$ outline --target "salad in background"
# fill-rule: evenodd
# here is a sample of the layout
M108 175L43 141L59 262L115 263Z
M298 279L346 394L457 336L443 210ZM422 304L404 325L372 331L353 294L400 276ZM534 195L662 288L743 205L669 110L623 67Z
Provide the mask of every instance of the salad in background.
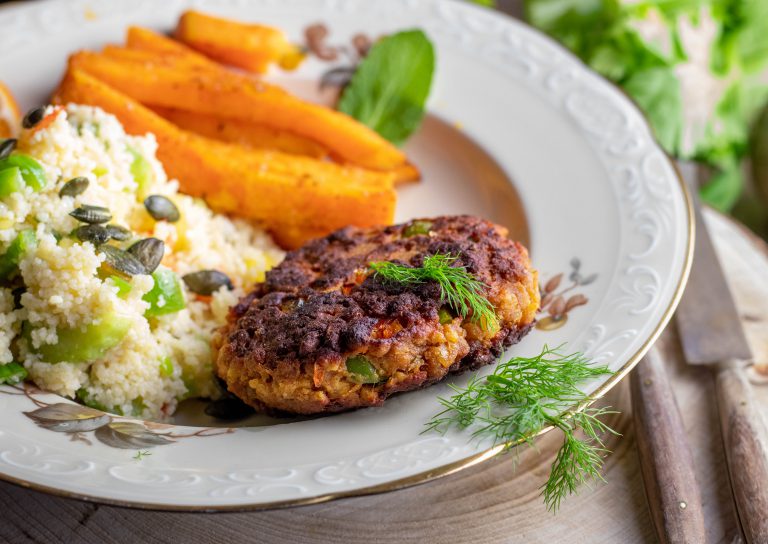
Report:
M713 176L701 189L701 198L718 210L732 214L766 239L768 235L768 113L759 116L768 99L768 1L758 0L524 0L525 16L529 23L557 39L597 72L619 85L644 111L661 145L676 158L697 161L712 168ZM509 2L489 0L470 0L488 7L508 7Z

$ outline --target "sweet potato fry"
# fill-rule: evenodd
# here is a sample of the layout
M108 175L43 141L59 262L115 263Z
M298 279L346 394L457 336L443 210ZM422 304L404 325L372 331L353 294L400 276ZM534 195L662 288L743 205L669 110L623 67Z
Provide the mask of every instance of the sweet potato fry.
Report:
M300 100L276 86L241 75L224 71L219 75L178 67L170 67L152 63L111 58L102 54L80 52L70 57L70 67L87 73L139 102L155 106L170 107L228 118L240 119L294 133L316 141L326 147L343 161L374 170L391 170L405 164L405 156L401 151L370 129L348 116L325 107Z
M409 162L408 162L392 170L395 176L395 183L399 183L416 182L421 180L421 172L416 166Z
M219 66L214 62L178 41L144 27L130 26L126 33L126 46L130 49L139 50L157 53L170 53L182 55L200 64L206 64L215 66Z
M53 98L55 103L78 103L97 106L117 116L130 134L154 133L159 143L158 155L170 176L178 179L183 192L205 198L214 210L235 214L261 222L276 234L277 239L294 247L312 237L327 233L348 224L366 226L392 222L396 196L392 186L393 174L383 174L278 152L253 150L212 140L181 130L143 106L84 72L69 70Z
M193 53L193 55L188 55L183 52L158 52L111 45L106 45L102 51L103 55L110 58L128 63L135 63L159 65L171 68L184 68L193 71L209 71L216 74L224 72L226 69L222 66L208 60Z
M180 18L174 36L192 48L220 62L258 73L264 73L271 63L280 62L282 58L293 55L297 48L289 42L283 32L276 28L255 24L246 24L213 16L195 11L186 11Z
M153 111L180 128L211 139L238 144L252 148L271 149L288 153L318 158L325 158L328 154L328 150L314 141L288 132L236 119L225 119L211 115L191 112L171 108L151 107Z

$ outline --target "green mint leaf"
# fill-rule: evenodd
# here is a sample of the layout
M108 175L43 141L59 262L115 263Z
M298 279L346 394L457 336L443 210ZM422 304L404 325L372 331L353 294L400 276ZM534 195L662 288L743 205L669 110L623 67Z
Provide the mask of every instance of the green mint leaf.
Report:
M682 101L680 84L672 68L664 67L646 69L633 73L623 82L622 87L637 103L646 114L654 130L655 135L660 144L668 151L673 154L678 154L681 142L683 127Z
M419 126L425 113L424 106L430 90L435 63L434 47L421 30L407 30L385 37L373 46L367 56L359 65L350 83L344 91L338 105L338 110L351 116L374 130L388 140L397 145L402 144Z

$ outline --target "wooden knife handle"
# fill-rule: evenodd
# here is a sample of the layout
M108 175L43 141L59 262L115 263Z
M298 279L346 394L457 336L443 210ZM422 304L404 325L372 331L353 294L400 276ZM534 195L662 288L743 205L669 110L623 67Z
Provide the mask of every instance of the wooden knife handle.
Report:
M696 481L692 454L687 439L687 435L661 357L656 349L652 349L640 362L631 375L632 408L639 455L648 503L659 540L664 544L700 544L706 541L704 520L700 490Z
M735 364L721 364L716 373L716 391L724 446L732 489L741 525L748 543L753 544L761 544L768 543L768 441L765 423L758 410L743 368Z

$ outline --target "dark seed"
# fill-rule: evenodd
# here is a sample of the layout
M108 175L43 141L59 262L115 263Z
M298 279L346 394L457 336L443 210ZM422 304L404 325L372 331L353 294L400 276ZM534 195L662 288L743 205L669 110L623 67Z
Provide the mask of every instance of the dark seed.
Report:
M169 222L177 222L180 218L180 213L178 209L172 201L166 197L161 195L151 195L145 199L144 204L149 214L156 220L165 220Z
M89 180L85 177L77 177L67 181L59 192L59 196L69 196L74 197L85 192L89 185Z
M45 116L45 112L46 108L42 106L29 111L24 117L22 121L22 127L25 129L30 129L37 125Z
M0 159L6 158L13 152L15 148L17 143L16 139L10 138L12 139L7 139L3 140L0 144Z
M118 241L125 241L129 240L133 236L130 230L124 227L114 224L110 224L105 227L111 238Z
M156 238L146 238L135 243L129 247L127 251L139 261L142 263L147 273L151 273L159 266L164 254L164 243L160 240Z
M111 237L107 229L99 225L85 225L77 228L74 232L75 236L82 241L88 241L98 246L109 241Z
M108 208L84 204L72 211L69 215L82 222L92 224L97 224L106 223L112 219L112 215Z
M101 245L98 250L106 256L105 263L117 273L128 277L139 274L147 274L145 267L137 258L125 251L113 246L107 245Z
M205 407L204 412L210 416L218 419L231 420L243 419L255 413L254 409L246 404L241 400L233 396L224 396L226 397L211 402Z
M216 292L220 287L225 286L230 290L234 289L233 285L229 277L225 274L216 270L203 270L184 275L182 278L190 290L195 293L200 295L209 296Z

